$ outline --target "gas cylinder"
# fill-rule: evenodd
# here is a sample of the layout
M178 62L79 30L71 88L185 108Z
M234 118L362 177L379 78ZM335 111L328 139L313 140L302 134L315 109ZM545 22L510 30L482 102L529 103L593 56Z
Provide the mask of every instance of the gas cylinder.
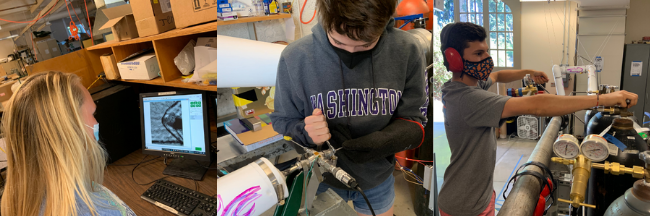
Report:
M604 130L610 125L611 125L614 119L619 118L621 117L619 116L614 116L606 114L602 112L598 112L594 114L593 115L588 122L584 122L586 123L586 131L585 138L587 135L594 134L599 134Z
M606 122L611 122L612 128L607 132L626 146L625 150L618 149L617 153L611 154L606 160L610 162L617 162L628 167L637 166L644 166L645 162L638 157L638 154L648 150L646 142L638 135L634 129L632 120L628 118L605 116L599 118L596 114L590 121L588 129L590 134L596 134L601 132L611 124ZM630 175L618 175L604 174L603 170L592 168L591 175L587 190L586 203L592 204L596 205L596 209L587 208L587 215L603 215L607 208L617 197L622 196L637 179L634 178Z
M624 195L615 200L609 207L604 214L606 216L617 216L621 215L630 216L645 216L650 215L650 184L645 183L643 180L639 180L634 183L633 187L627 190Z
M585 137L588 133L587 132L587 126L593 116L595 116L598 112L591 110L587 110L585 114L584 123L585 123L584 130Z

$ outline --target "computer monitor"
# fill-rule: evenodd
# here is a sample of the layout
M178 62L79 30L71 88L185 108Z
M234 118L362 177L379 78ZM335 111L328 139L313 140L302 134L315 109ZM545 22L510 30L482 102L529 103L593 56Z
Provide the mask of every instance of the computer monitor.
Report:
M142 153L170 158L175 158L167 167L163 173L183 177L200 180L207 170L205 167L209 166L211 160L209 124L207 102L207 97L203 92L189 91L185 92L170 92L144 93L140 94L141 119L142 131ZM199 164L198 161L205 161Z

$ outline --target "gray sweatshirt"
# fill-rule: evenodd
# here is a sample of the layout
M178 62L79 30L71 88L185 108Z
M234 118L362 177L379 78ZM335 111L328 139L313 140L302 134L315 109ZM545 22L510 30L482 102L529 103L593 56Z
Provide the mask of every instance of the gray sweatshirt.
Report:
M313 110L317 108L322 109L332 135L330 142L336 148L341 147L343 141L364 136L383 129L395 118L404 118L426 124L426 114L429 102L427 97L428 91L425 70L425 58L416 43L416 39L407 32L394 28L394 20L391 19L372 53L372 57L360 62L350 70L339 58L329 41L323 27L319 24L312 28L313 34L304 37L292 43L285 48L281 56L278 68L275 98L275 112L271 114L272 126L277 132L291 137L297 142L307 146L314 146L305 129L304 119L312 114ZM353 163L349 158L342 154L338 154L337 165L354 177L363 190L375 187L387 179L392 173L394 165L394 155L360 164ZM330 174L325 174L325 183L337 188L348 189ZM348 132L338 132L342 128L349 130L350 137L342 136Z

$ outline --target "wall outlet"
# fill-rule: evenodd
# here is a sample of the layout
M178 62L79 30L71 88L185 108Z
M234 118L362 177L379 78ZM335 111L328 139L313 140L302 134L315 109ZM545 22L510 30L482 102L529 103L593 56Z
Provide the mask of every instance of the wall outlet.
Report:
M551 87L555 87L555 83L550 83L550 85Z

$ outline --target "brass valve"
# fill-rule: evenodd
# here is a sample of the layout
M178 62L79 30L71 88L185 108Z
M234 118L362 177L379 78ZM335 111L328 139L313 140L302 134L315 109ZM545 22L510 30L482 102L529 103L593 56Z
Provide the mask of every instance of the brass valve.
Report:
M634 115L631 112L627 111L627 108L613 107L597 107L592 109L593 110L597 112L603 112L608 113L611 115L619 115L622 117L629 117Z
M566 165L574 164L575 160L571 159L565 159L557 157L553 157L551 158L552 162L558 163Z
M607 174L617 175L624 174L630 174L635 178L644 178L644 175L645 177L647 171L643 167L639 166L634 166L631 168L625 167L624 165L620 165L620 163L615 162L611 163L605 160L604 164L593 163L592 167L595 168L604 170L604 173Z
M573 169L572 171L573 175L571 191L570 196L571 200L558 199L558 201L569 203L575 208L582 206L593 208L597 207L594 205L582 203L585 199L585 193L592 165L589 159L582 155L578 155L577 159L565 159L556 157L550 158L554 162L564 164L566 165L573 164Z
M607 161L603 163L592 163L591 160L582 155L578 155L577 159L565 159L557 157L552 157L550 161L557 163L568 165L573 165L573 180L570 196L572 200L558 199L561 202L569 203L576 208L582 206L593 208L597 206L583 203L585 191L587 186L587 182L590 176L590 168L602 169L607 174L617 175L626 174L630 174L635 178L645 178L646 182L650 182L650 170L640 166L634 166L631 168L627 167L616 162L611 163Z

